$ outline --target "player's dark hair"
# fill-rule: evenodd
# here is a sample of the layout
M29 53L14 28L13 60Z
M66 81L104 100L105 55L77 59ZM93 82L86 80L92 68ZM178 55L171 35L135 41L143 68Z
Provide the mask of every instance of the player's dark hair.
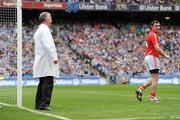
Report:
M48 15L49 14L51 13L46 12L42 12L39 17L39 19L40 23L44 22Z
M155 20L153 20L150 24L150 26L152 26L156 23L161 23L159 21Z

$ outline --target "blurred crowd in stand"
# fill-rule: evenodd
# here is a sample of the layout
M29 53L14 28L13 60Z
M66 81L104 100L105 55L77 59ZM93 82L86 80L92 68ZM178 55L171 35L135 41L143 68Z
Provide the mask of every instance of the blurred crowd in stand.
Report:
M73 23L64 22L64 23L54 25L59 28L58 37L55 37L55 42L58 51L58 55L60 62L61 75L74 76L93 76L97 73L92 72L91 68L96 69L105 76L112 78L110 79L120 78L123 76L145 76L148 74L145 68L144 63L145 37L149 31L149 28L147 24L130 23L128 24L119 23L115 25L102 23ZM162 46L171 57L171 59L163 59L162 64L161 75L179 75L180 71L180 29L178 26L170 25L162 25L161 28L162 30L160 34L161 39L160 40ZM16 31L13 24L0 23L0 42L1 46L0 51L0 75L9 76L16 75L17 59L17 47L15 37L16 39ZM23 75L32 76L32 68L34 57L34 52L33 35L38 26L34 25L35 21L30 21L31 25L25 24L23 26ZM62 39L60 42L60 38Z
M149 27L145 24L127 24L129 25L121 24L117 24L115 28L113 25L107 24L102 24L102 23L94 25L86 24L74 23L76 24L68 24L63 26L64 29L61 29L60 34L63 39L68 42L71 48L75 50L82 55L85 56L91 60L91 65L97 69L102 72L107 76L123 76L128 75L132 76L137 75L147 75L143 60L144 56L145 44L145 36L149 31ZM179 62L180 58L179 54L180 50L180 32L179 27L166 25L162 25L162 32L160 33L161 39L161 43L164 48L172 58L169 60L165 59L161 62L163 67L161 70L161 74L171 75L175 74L179 74L179 70L180 66Z

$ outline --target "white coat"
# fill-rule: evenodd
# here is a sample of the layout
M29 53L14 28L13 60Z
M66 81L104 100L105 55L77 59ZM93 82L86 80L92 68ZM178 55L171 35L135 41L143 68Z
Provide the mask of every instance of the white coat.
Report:
M53 63L54 60L58 60L57 53L57 52L52 35L48 26L44 24L41 24L37 30L34 35L35 55L35 58L33 66L33 77L35 78L44 77L48 76L59 77L59 65Z

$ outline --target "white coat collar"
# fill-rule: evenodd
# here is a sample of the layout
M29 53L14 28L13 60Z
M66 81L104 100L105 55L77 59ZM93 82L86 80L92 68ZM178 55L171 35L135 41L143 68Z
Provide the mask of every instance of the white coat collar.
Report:
M47 25L42 23L42 24L39 25L43 27L48 27L49 28Z

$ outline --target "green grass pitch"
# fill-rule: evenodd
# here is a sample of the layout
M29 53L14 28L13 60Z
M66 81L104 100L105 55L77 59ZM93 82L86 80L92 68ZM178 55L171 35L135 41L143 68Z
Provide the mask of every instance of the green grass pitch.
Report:
M180 119L180 85L159 85L157 93L160 102L161 103L157 104L149 102L148 98L150 89L145 90L143 97L143 102L139 102L136 98L135 94L135 90L137 87L137 85L110 85L108 86L55 86L54 88L51 105L52 111L45 111L48 113L69 118L73 120L127 120L142 119L146 120L150 119L159 120L171 120ZM3 106L0 110L0 120L56 120L56 118L40 115L23 110L19 109L16 107L9 107ZM34 110L34 102L36 90L36 87L23 87L23 106Z

